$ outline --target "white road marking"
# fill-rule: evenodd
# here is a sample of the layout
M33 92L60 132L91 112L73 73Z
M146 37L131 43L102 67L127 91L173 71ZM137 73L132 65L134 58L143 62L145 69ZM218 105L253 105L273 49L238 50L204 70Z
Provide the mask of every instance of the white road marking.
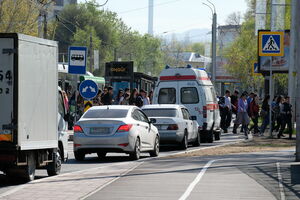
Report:
M184 194L178 199L181 200L186 200L190 194L193 190L194 188L199 182L205 173L207 169L211 166L212 163L216 161L217 160L212 160L210 161L205 165L197 176L189 186L186 190Z
M80 200L83 200L89 197L98 192L107 186L116 181L127 174L131 171L135 169L139 166L145 162L140 162L140 163L124 172L124 173L121 174L117 177L113 179L105 184L101 186L97 189L86 195L80 198Z
M277 169L278 181L280 193L281 200L285 200L286 199L285 196L284 188L282 182L282 176L280 170L280 163L278 162L276 163Z

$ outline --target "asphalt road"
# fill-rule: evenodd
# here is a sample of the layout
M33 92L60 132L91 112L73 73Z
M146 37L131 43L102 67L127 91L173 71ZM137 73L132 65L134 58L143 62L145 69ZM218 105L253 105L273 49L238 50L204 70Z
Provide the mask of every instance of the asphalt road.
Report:
M107 157L103 160L98 160L97 155L93 154L87 155L85 161L79 162L74 159L73 148L73 143L69 141L69 158L68 162L67 162L62 165L62 174L79 171L96 168L103 166L107 166L114 163L130 162L129 156L125 154L119 154L113 153L107 154ZM240 134L239 136L230 134L226 134L222 136L220 141L216 141L213 143L207 143L203 144L199 147L189 147L187 151L191 151L203 148L207 148L209 147L222 145L243 140L243 138ZM21 185L26 185L15 181L10 180L0 173L0 195L8 191L12 190ZM178 150L175 148L163 148L161 152L159 157L161 157L182 152L182 150ZM36 170L36 179L43 179L48 177L45 170ZM148 154L142 154L142 160L146 160L150 158Z
M164 158L152 160L143 163L136 168L105 187L101 188L96 192L86 196L85 199L89 200L108 199L131 199L176 199L183 200L187 199L196 200L239 200L244 199L251 200L299 199L299 191L294 191L296 189L288 186L290 180L282 181L283 187L283 192L279 188L277 163L283 166L289 164L293 159L293 152L269 152L267 153L258 153L234 155L206 157L189 157L166 159ZM288 170L281 170L282 177L289 177ZM288 197L288 192L292 193Z

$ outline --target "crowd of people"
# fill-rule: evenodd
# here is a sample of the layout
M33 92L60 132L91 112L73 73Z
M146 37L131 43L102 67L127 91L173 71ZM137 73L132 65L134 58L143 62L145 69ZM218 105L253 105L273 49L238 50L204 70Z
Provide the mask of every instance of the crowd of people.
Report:
M144 90L142 89L139 91L135 88L131 90L128 88L124 89L120 89L114 98L113 91L114 93L114 88L110 86L106 86L103 90L99 90L97 96L93 100L93 106L106 105L134 105L140 107L144 105L152 104L153 91L150 91L149 94ZM69 86L66 91L62 91L64 99L64 103L68 113L70 113L70 117L69 124L70 128L73 124L75 120L76 122L84 112L84 100L76 89L76 91L72 91L72 86Z
M243 92L240 96L238 90L235 90L233 94L227 89L224 97L220 97L219 101L221 117L221 128L227 133L232 121L232 115L235 115L235 120L233 120L233 133L237 135L237 130L240 125L241 127L241 132L244 132L246 139L248 139L248 135L251 131L255 135L259 136L263 136L266 129L270 123L270 119L269 115L271 111L272 113L271 130L277 132L277 137L279 138L284 137L284 131L287 125L288 128L289 138L291 140L293 131L292 122L292 106L290 103L290 98L287 96L284 97L280 95L275 97L270 103L270 96L267 94L260 105L260 97L254 92L249 93ZM262 120L261 126L259 126L259 120L260 116ZM252 123L251 127L249 127L251 119L253 123Z

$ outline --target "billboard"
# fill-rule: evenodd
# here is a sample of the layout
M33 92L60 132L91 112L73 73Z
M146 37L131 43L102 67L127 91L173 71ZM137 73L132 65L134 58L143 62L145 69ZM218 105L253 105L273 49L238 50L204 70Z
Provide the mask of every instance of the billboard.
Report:
M105 74L106 77L109 77L118 78L118 77L122 79L126 78L131 79L133 75L133 62L131 61L127 62L110 62L106 63Z
M258 60L259 70L260 73L264 73L269 72L270 68L270 63L272 67L272 71L276 73L287 73L289 69L289 65L290 49L290 34L289 30L286 30L284 34L284 55L282 56L271 56L273 57L267 56L258 56Z

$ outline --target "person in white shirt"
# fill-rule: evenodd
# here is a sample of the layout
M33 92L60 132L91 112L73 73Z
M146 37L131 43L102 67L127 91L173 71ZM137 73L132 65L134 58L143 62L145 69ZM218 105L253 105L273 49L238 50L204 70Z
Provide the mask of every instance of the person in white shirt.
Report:
M143 99L143 107L145 105L149 105L150 103L149 97L147 96L147 92L145 90L141 89L140 92L141 95Z
M231 123L232 117L232 107L230 95L230 91L228 90L226 90L224 98L224 104L223 111L221 115L221 126L224 131L224 133L227 133Z

